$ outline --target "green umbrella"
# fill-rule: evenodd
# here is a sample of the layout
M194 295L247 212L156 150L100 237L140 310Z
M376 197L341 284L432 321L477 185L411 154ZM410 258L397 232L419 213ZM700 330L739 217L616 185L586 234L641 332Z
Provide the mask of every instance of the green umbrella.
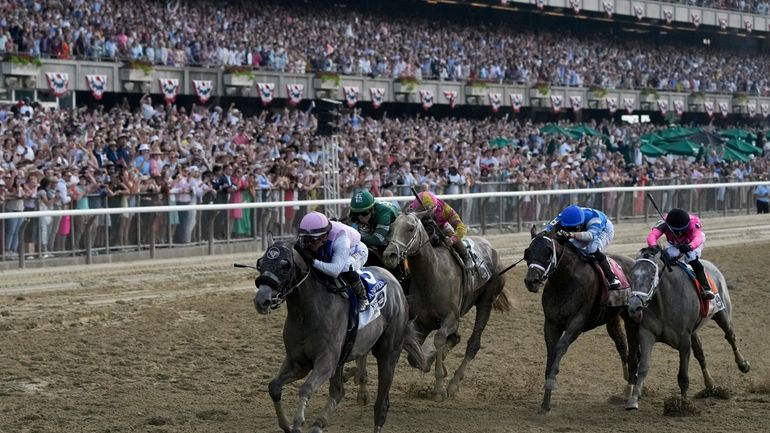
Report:
M663 149L656 145L651 143L645 143L640 146L640 150L643 155L650 157L657 157L665 155L667 152Z
M494 148L501 148L506 147L511 145L511 141L503 137L496 137L488 141L489 147Z
M739 128L729 130L720 132L720 135L727 137L744 139L755 140L757 135L747 130Z
M569 129L572 133L582 135L593 137L597 137L604 136L600 132L593 128L583 125L579 125Z
M668 154L671 154L683 156L697 156L701 150L701 146L696 143L692 142L688 140L680 140L676 141L660 143L654 143L657 145Z
M640 138L640 142L645 143L651 143L663 140L663 138L657 134L653 132L654 133L649 133L641 135Z
M738 138L732 138L726 142L727 146L736 150L744 154L748 154L761 155L763 151L758 148L745 141Z
M683 138L694 133L694 131L684 127L679 126L675 126L663 130L657 131L657 135L659 135L662 139L666 140L671 141Z
M575 138L575 134L570 131L563 128L557 125L549 124L539 129L542 134L553 135L560 134L566 136Z
M730 147L725 146L723 153L723 158L725 161L732 162L738 161L739 162L748 162L752 159L749 156L734 149Z

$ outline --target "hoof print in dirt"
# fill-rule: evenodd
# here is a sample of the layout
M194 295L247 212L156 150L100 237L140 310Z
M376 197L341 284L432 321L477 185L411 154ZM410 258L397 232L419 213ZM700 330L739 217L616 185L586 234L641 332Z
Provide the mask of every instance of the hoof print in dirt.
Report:
M701 399L708 398L712 398L728 400L732 397L732 393L729 389L722 387L715 387L711 388L706 388L695 394L695 398Z
M680 397L671 397L664 400L664 410L663 412L664 416L679 417L695 416L699 415L701 411L689 400L684 400Z
M155 416L148 418L147 423L148 425L157 426L161 426L171 424L171 420L169 418L161 416Z
M195 416L199 419L204 420L218 421L222 421L226 419L228 412L223 410L213 409L211 410L206 410L197 412Z

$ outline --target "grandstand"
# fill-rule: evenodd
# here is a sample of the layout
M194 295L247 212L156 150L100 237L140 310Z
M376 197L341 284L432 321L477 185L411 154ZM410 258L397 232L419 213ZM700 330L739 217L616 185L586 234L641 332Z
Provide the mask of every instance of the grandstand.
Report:
M197 1L155 2L8 0L0 3L0 50L3 56L0 90L0 133L3 145L0 191L3 260L112 253L119 251L259 239L267 232L292 233L298 219L314 206L200 212L132 213L131 207L186 204L272 202L348 197L356 188L368 188L377 196L408 196L412 186L449 194L759 180L768 170L767 118L770 113L769 61L762 53L768 28L766 2L693 2L687 5L646 1L494 1L298 2ZM473 227L512 230L516 221L542 221L572 197L533 198L456 202ZM709 193L688 192L672 199L704 211L744 211L751 201L749 188ZM620 217L642 217L647 211L631 194L601 193L587 199ZM104 216L20 218L25 210L126 208L122 213ZM342 109L321 106L322 98L339 101ZM641 18L634 7L644 5Z

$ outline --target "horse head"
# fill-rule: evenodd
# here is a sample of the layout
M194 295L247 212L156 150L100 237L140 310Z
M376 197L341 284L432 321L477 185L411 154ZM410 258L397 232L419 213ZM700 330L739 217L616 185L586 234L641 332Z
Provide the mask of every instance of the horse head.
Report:
M267 314L269 310L278 308L292 292L295 288L302 284L309 274L309 268L300 255L293 246L294 242L275 242L270 245L263 255L257 262L257 268L259 275L255 280L255 285L257 289L253 302L259 314Z
M424 216L425 211L417 212L401 213L391 225L388 245L384 251L382 259L385 266L390 269L393 269L407 257L417 254L420 249L429 241L428 235L421 221L421 217Z
M657 246L642 248L639 253L630 273L630 282L632 291L628 301L628 312L630 317L638 323L641 321L644 309L646 308L652 298L659 283L660 277L665 265L663 257L663 252L661 248Z
M524 258L528 266L527 272L524 282L528 290L533 293L537 293L541 284L545 282L558 266L558 257L562 247L558 238L557 240L554 233L546 232L536 233L534 224L531 229L531 243L524 253Z

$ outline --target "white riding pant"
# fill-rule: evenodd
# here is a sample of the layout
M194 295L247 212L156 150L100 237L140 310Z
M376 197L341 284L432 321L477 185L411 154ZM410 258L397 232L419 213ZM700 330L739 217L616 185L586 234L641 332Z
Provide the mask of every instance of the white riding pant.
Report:
M686 263L699 259L701 257L703 248L704 248L706 239L704 233L703 243L697 248L683 255L676 246L669 244L666 250L667 253L670 258L675 259L681 255L683 256Z

